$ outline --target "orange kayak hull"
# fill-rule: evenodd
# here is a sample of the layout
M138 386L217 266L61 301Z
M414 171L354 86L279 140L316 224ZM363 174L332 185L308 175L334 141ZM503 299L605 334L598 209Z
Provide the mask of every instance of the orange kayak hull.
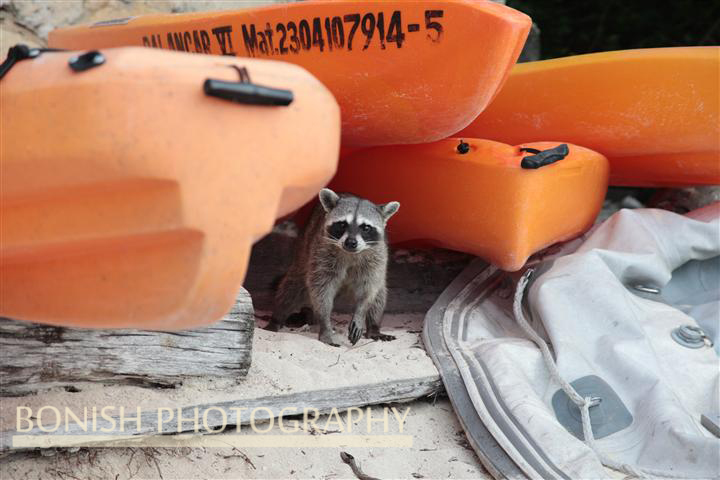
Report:
M484 0L418 0L406 1L364 0L360 1L312 1L225 12L150 15L55 30L49 34L49 45L54 48L83 49L134 45L164 48L194 52L266 58L291 62L306 68L331 90L342 108L342 144L350 146L421 143L442 139L467 126L490 102L500 88L519 55L531 25L529 17L508 7Z
M48 53L16 63L0 83L2 132L1 169L0 315L28 321L72 326L178 329L214 322L230 309L244 278L251 244L271 229L275 219L307 202L335 173L339 148L340 111L330 92L308 72L294 65L262 60L221 58L139 48L105 49L103 65L76 73L67 64L73 53ZM203 87L206 78L237 82L238 72L233 66L243 69L254 84L293 91L293 99L289 106L247 105L205 95Z
M520 64L514 67L503 89L489 107L469 126L456 136L482 137L513 144L522 141L536 141L548 138L580 144L606 155L610 162L610 184L621 186L682 186L720 184L720 47L680 47L607 52Z
M330 186L337 191L349 191L378 202L397 200L402 205L388 225L390 240L395 243L415 241L474 254L484 258L504 270L513 271L520 269L530 255L554 243L575 237L592 225L601 207L607 187L608 163L604 156L581 146L569 145L569 153L564 159L534 170L520 168L522 158L531 155L509 145L487 140L464 138L470 149L465 155L458 152L459 139L449 139L425 145L378 147L355 152L341 159L337 174ZM533 142L521 146L543 150L558 146L558 142Z

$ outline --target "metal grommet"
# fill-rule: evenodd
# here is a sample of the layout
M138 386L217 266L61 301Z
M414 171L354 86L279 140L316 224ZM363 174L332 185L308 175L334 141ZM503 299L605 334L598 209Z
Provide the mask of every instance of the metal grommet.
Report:
M70 67L76 72L81 72L101 65L105 63L105 57L101 52L94 50L85 53L81 55L70 58L68 62Z
M675 342L685 347L695 349L701 348L706 345L712 347L713 343L712 341L701 328L693 325L683 325L676 328L671 332L671 336Z
M660 293L660 289L653 287L645 286L640 284L632 286L634 289L645 293L658 294Z

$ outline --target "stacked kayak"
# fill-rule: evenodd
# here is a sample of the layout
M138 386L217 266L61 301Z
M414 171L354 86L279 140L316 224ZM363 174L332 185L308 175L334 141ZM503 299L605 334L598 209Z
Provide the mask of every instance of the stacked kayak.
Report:
M509 143L550 139L571 142L591 148L607 156L610 162L610 184L637 186L678 186L720 184L720 137L718 133L720 101L720 47L680 47L607 52L519 64L513 70L503 89L488 108L469 126L457 135L487 138Z
M3 122L2 163L2 315L35 321L77 325L177 328L213 321L228 309L244 275L250 244L269 230L274 220L290 213L312 198L333 176L342 139L341 163L331 186L379 201L398 200L404 205L389 227L391 240L435 245L476 254L509 271L519 270L530 255L551 244L577 236L594 224L609 181L618 185L678 185L720 183L718 123L718 48L676 48L603 53L520 65L512 69L532 23L526 15L487 0L387 1L320 0L237 11L133 17L56 30L49 35L51 48L83 49L86 53L46 53L15 65L2 81Z
M242 283L252 242L270 230L277 216L290 212L309 200L334 175L339 147L340 109L328 90L304 69L290 64L263 60L205 56L140 48L122 48L83 53L31 51L8 69L0 84L2 135L0 158L0 227L0 315L25 320L66 325L102 327L182 328L215 321L229 310Z
M403 205L388 226L390 241L397 242L417 241L479 255L504 270L514 271L520 269L531 254L554 243L577 236L592 225L602 205L607 186L608 164L604 156L586 148L554 142L536 142L513 146L487 140L454 138L423 145L377 147L353 152L342 158L331 187L337 191L350 191L377 201L397 200Z
M530 18L515 10L486 0L336 1L313 1L225 12L150 15L55 30L49 34L49 45L54 48L83 49L125 46L145 46L199 53L267 58L294 63L307 69L331 90L342 109L342 144L349 146L425 143L443 139L466 127L490 102L497 93L519 55L531 25Z

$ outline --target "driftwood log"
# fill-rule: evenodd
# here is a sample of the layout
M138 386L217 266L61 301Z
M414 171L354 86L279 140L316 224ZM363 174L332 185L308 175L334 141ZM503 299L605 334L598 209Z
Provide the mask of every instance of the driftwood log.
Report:
M59 386L72 389L75 382L98 382L106 384L129 384L153 387L172 387L181 383L185 377L208 376L243 378L247 374L251 361L252 341L255 322L252 302L248 292L242 289L232 309L220 322L201 329L172 332L164 332L128 329L110 329L96 330L58 327L22 322L0 318L0 396L20 396Z

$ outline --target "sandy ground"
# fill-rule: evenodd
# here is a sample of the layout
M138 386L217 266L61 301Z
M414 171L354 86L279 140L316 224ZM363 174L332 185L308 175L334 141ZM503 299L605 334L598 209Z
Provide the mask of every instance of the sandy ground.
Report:
M313 390L370 384L402 379L439 377L439 373L422 346L420 335L423 316L419 314L385 315L384 330L397 336L397 340L390 342L380 342L362 339L352 348L349 344L338 347L331 347L317 341L317 333L307 327L296 330L275 333L256 328L253 347L253 362L247 377L239 382L232 379L194 378L175 389L151 389L132 386L107 386L89 383L78 383L74 385L79 392L68 392L61 388L37 395L1 399L0 404L0 430L9 430L15 427L16 406L26 406L35 410L45 405L78 409L111 405L132 410L139 406L142 410L204 404ZM339 331L346 331L349 315L338 315L336 322ZM262 325L269 313L260 311L255 314Z
M412 437L412 448L362 447L225 448L215 447L191 448L84 448L76 452L66 450L50 451L54 456L43 456L38 452L14 454L1 459L0 476L1 480L43 478L62 479L151 478L355 478L349 466L341 462L340 451L352 453L366 474L380 478L483 478L487 476L468 444L448 400L435 398L394 405L402 414L409 408L401 433ZM355 346L329 347L317 341L315 332L307 327L276 333L255 329L253 363L247 378L243 382L194 379L173 390L155 390L136 387L78 384L79 392L68 392L61 389L26 397L2 398L0 419L3 431L14 428L16 406L28 406L35 410L43 405L68 406L76 410L84 406L123 405L127 408L207 404L228 400L372 383L401 379L437 376L438 372L422 346L420 334L423 317L418 314L386 315L384 331L398 336L394 342L376 342L363 339ZM390 421L387 433L377 426L368 432L364 420L355 420L355 434L400 434L398 421ZM298 434L307 436L328 435L339 436L349 434L328 426L327 430L310 428ZM337 317L337 330L346 331L348 315ZM384 406L372 407L374 418L382 417ZM263 324L268 312L257 312L258 323ZM260 435L243 426L242 435ZM315 425L324 426L326 416L320 418ZM276 424L268 434L280 433ZM347 426L347 415L341 413L340 417Z
M483 469L470 447L447 399L417 401L397 406L398 409L410 408L401 433L412 436L412 448L314 448L189 448L105 448L83 449L77 452L60 451L48 458L37 453L17 454L3 460L0 470L2 480L47 478L58 479L115 479L244 478L282 479L289 478L337 479L355 478L349 466L341 462L340 451L346 451L353 455L364 474L383 479L397 478L408 479L464 479L491 478ZM301 432L303 436L324 435L342 436L348 433L328 430L329 433ZM398 423L390 422L389 434L398 433ZM377 416L382 415L382 406L372 408ZM270 433L280 433L276 425ZM246 430L245 435L260 435Z

